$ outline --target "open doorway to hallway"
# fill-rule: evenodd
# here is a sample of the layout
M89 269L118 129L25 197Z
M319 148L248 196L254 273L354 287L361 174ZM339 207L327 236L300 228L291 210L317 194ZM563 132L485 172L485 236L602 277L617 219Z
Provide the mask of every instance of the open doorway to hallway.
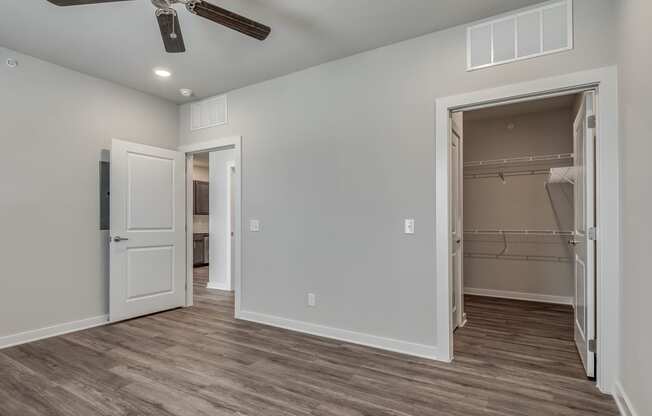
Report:
M215 291L231 292L235 290L235 236L236 232L235 221L235 202L236 172L235 151L232 147L194 154L192 160L192 195L190 199L192 203L192 249L193 287L194 295L205 295Z

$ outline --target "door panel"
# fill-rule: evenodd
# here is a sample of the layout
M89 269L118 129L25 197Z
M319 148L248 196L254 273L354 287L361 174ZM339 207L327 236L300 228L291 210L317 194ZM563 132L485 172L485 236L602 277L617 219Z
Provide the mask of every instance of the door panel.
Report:
M590 344L595 341L595 240L592 235L595 225L595 125L588 122L595 113L595 92L586 92L574 123L574 164L577 174L574 191L575 217L574 235L570 242L573 247L575 266L574 338L588 377L595 377L595 353Z
M127 248L127 299L129 301L143 297L172 292L174 289L174 246L163 246L161 247L131 248Z
M452 132L451 137L451 158L450 162L451 170L451 190L450 194L451 200L451 222L450 226L451 230L452 247L451 258L451 267L453 279L451 292L453 309L453 328L456 328L463 324L464 315L463 308L464 304L463 299L463 126L463 114L460 112L452 114L451 119Z
M194 215L209 215L209 182L195 181L194 184Z
M131 231L138 230L172 230L174 226L174 160L158 157L132 153L127 153L128 176L127 181L128 194L127 205L127 230Z
M118 140L113 140L111 155L111 230L110 271L110 321L117 321L185 305L185 160L182 153Z

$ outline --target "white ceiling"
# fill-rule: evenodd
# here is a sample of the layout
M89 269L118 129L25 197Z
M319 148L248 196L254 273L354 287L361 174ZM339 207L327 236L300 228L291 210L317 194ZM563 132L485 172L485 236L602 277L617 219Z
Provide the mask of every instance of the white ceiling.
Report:
M0 45L82 72L112 81L177 102L189 101L178 94L178 88L192 88L198 97L206 97L360 52L540 2L539 0L210 0L216 4L271 26L273 31L266 41L260 42L186 12L181 5L176 5L187 49L186 54L165 54L150 0L144 0L62 8L54 6L45 0L2 0L0 16ZM167 67L175 74L168 80L155 79L152 73L154 67Z

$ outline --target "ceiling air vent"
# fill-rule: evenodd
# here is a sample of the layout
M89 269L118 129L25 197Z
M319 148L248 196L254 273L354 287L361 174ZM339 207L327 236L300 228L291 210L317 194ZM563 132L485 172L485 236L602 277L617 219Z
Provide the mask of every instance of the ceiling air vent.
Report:
M222 125L227 123L227 100L226 95L222 95L190 104L191 108L191 122L190 129L195 130Z
M573 13L572 0L558 0L545 3L534 8L523 9L497 18L493 18L471 26L467 30L467 70L473 70L573 49Z

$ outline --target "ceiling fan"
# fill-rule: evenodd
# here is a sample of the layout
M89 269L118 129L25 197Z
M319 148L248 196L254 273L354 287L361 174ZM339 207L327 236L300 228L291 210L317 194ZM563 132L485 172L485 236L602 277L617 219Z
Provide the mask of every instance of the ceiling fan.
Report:
M176 4L183 4L190 13L197 15L259 40L265 40L271 32L271 28L267 26L202 0L150 0L156 9L155 15L157 19L165 48L168 53L178 53L185 52L185 45L181 31L176 10L172 6ZM46 0L51 3L60 6L72 6L133 0Z

